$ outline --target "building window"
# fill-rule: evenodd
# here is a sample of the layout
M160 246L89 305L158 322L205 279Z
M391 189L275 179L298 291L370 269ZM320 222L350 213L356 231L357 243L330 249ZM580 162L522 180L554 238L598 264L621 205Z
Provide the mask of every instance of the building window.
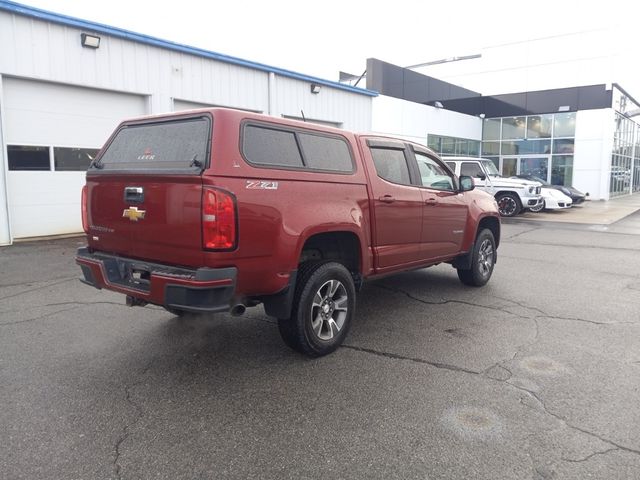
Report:
M86 171L90 164L97 154L99 149L79 148L54 147L54 165L56 171Z
M442 156L471 156L478 157L480 152L481 142L477 140L436 135L428 135L427 145L435 152Z
M534 174L553 184L569 185L572 180L574 143L576 116L575 112L485 119L483 123L483 131L482 154L484 158L489 158L498 165L503 176Z
M501 118L495 119L485 119L483 123L483 141L499 141L501 138Z
M573 155L553 155L552 159L551 178L551 183L554 185L559 185L572 186L573 161Z
M510 117L508 118L503 118L502 127L502 140L509 140L524 139L525 135L526 117Z
M574 137L575 135L576 116L575 112L570 112L568 113L559 113L554 115L554 130L553 135L555 138L562 137Z
M528 139L537 138L550 138L552 135L552 127L553 119L552 115L536 115L527 117L527 135L526 135Z
M635 122L616 112L613 150L610 169L610 186L609 191L610 197L614 197L626 194L633 193L635 186L633 180L635 180L634 169L634 135L636 128Z
M50 171L50 156L49 147L37 146L29 146L7 145L8 161L8 169L11 171Z

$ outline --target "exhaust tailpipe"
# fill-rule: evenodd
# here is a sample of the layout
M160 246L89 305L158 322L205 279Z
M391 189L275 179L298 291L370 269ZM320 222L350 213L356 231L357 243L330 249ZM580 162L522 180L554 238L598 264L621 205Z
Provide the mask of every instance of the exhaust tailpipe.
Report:
M244 314L246 310L246 306L243 304L235 304L230 310L230 314L233 316L240 316Z

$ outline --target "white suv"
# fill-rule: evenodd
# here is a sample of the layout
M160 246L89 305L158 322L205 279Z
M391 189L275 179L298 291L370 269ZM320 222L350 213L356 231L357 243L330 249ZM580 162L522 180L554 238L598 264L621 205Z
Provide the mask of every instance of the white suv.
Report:
M444 161L457 176L464 175L473 177L476 187L494 196L498 204L500 215L506 217L511 217L516 215L524 209L540 210L544 204L541 194L541 183L522 179L515 179L502 177L492 161L476 157L444 157Z

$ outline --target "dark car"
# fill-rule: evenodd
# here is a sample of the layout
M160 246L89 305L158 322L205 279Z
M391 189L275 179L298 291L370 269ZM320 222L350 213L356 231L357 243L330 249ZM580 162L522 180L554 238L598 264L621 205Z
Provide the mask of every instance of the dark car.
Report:
M585 200L586 194L578 190L571 186L557 185L553 185L542 179L536 176L532 175L517 175L511 178L518 178L535 181L542 183L542 186L548 188L552 188L560 191L571 198L573 202L573 205L581 204Z

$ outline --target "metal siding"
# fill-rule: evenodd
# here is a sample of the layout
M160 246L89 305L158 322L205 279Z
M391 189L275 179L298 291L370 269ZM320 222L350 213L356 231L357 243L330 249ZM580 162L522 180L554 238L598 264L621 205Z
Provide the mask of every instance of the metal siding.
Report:
M306 118L340 124L343 129L358 131L369 131L371 127L371 111L372 107L371 98L367 97L354 95L348 92L339 91L323 85L319 94L312 94L310 90L311 83L301 82L287 78L276 76L276 106L275 111L280 115L286 115L300 118L302 109Z

